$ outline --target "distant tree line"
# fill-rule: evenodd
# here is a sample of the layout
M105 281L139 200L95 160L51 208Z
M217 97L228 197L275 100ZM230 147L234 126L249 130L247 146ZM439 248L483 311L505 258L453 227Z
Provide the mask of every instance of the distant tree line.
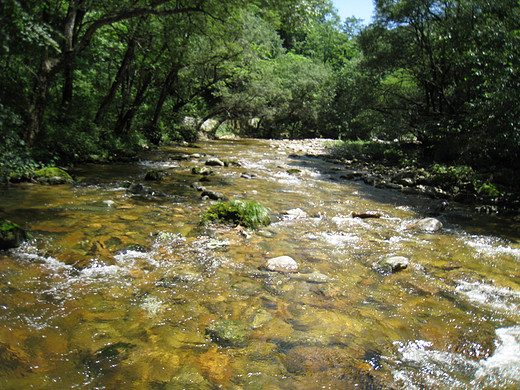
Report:
M278 138L326 137L348 139L406 140L419 145L424 159L446 162L455 161L475 165L496 164L516 166L520 150L520 3L515 0L375 0L376 12L374 22L364 27L358 19L340 20L330 0L226 0L105 0L0 0L0 168L3 176L43 163L61 163L130 155L143 146L181 140L194 140L199 127L187 124L185 117L195 118L198 125L208 118L243 135Z

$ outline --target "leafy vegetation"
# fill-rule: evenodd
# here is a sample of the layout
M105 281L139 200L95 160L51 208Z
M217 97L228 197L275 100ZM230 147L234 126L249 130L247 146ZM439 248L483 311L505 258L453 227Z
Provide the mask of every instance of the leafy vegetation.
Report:
M270 224L270 218L268 209L256 202L233 199L225 202L219 202L211 206L201 217L201 223L204 224L212 222L244 226L250 228L255 229L262 225L266 226Z
M59 3L0 0L0 69L0 178L4 181L18 178L41 166L90 161L107 161L133 155L141 148L180 140L193 141L204 131L208 137L224 134L279 138L325 137L350 141L343 150L354 158L361 155L391 164L405 165L419 161L425 165L468 166L477 171L518 170L520 150L520 102L516 95L520 87L520 5L517 1L451 0L376 0L376 19L367 26L354 19L340 20L329 0L293 0L278 2L268 0L226 1L206 0L194 2L179 0L148 2L143 0L92 2L73 0ZM210 118L216 125L208 128L203 124ZM494 174L495 186L505 182Z

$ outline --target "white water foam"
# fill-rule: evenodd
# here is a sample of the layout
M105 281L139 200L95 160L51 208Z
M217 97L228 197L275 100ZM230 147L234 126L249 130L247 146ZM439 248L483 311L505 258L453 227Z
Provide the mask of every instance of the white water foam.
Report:
M507 255L512 257L516 259L520 259L520 248L516 248L509 246L502 241L497 238L493 237L477 236L473 236L469 239L465 238L466 244L482 255L489 256L502 256Z
M496 342L497 348L494 354L489 358L481 362L481 368L477 371L475 380L472 382L476 388L516 389L520 388L520 325L513 327L496 329L498 339Z
M498 287L488 284L477 282L471 283L463 281L459 281L456 290L460 292L464 297L472 303L478 306L483 306L499 312L517 315L520 308L520 291L516 291L505 287Z
M429 349L433 343L421 340L404 344L398 342L401 359L398 363L399 367L394 373L394 379L400 384L402 389L423 389L425 385L430 389L449 389L472 390L497 389L520 389L520 326L496 329L497 338L496 342L497 348L492 356L485 360L475 361L467 358L461 354L433 350Z

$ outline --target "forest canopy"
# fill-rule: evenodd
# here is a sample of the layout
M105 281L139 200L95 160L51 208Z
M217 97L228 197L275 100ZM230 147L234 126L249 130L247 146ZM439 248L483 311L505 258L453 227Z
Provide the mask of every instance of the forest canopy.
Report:
M422 158L432 162L457 162L477 167L495 165L516 168L520 150L520 3L516 0L376 0L375 20L368 26L353 18L341 21L330 0L229 0L120 0L116 1L78 0L0 0L0 170L3 178L43 164L60 164L131 156L141 148L181 140L193 141L203 129L210 136L223 129L245 136L280 138L328 137L337 139L402 141L418 145ZM209 119L214 125L208 129L201 125Z

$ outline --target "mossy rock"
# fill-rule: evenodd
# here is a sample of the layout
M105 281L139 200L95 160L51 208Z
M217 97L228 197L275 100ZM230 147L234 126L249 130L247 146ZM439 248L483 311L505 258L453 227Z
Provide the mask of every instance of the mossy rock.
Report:
M493 184L484 184L478 189L478 193L479 195L495 197L500 195L500 190Z
M74 179L64 170L56 167L49 168L43 168L39 170L31 172L31 175L35 181L41 184L55 185L62 184L69 184L74 183Z
M292 168L287 170L287 173L291 175L296 175L301 173L301 170L300 169Z
M164 177L164 173L160 171L153 169L151 170L150 170L146 173L145 178L146 181L162 181Z
M211 338L212 341L223 347L241 347L246 345L249 339L249 328L244 324L237 321L226 319L219 320L210 324L206 330L207 335Z
M219 202L211 206L209 210L204 213L201 217L201 223L204 224L212 222L217 222L234 225L241 225L250 228L255 229L262 225L266 226L270 224L269 210L257 202L236 200L232 198L232 200Z
M18 247L20 244L28 238L26 231L16 224L10 221L0 218L0 249L6 249Z
M205 176L213 174L213 172L210 168L206 167L193 167L192 170L192 174L200 175L204 175Z

